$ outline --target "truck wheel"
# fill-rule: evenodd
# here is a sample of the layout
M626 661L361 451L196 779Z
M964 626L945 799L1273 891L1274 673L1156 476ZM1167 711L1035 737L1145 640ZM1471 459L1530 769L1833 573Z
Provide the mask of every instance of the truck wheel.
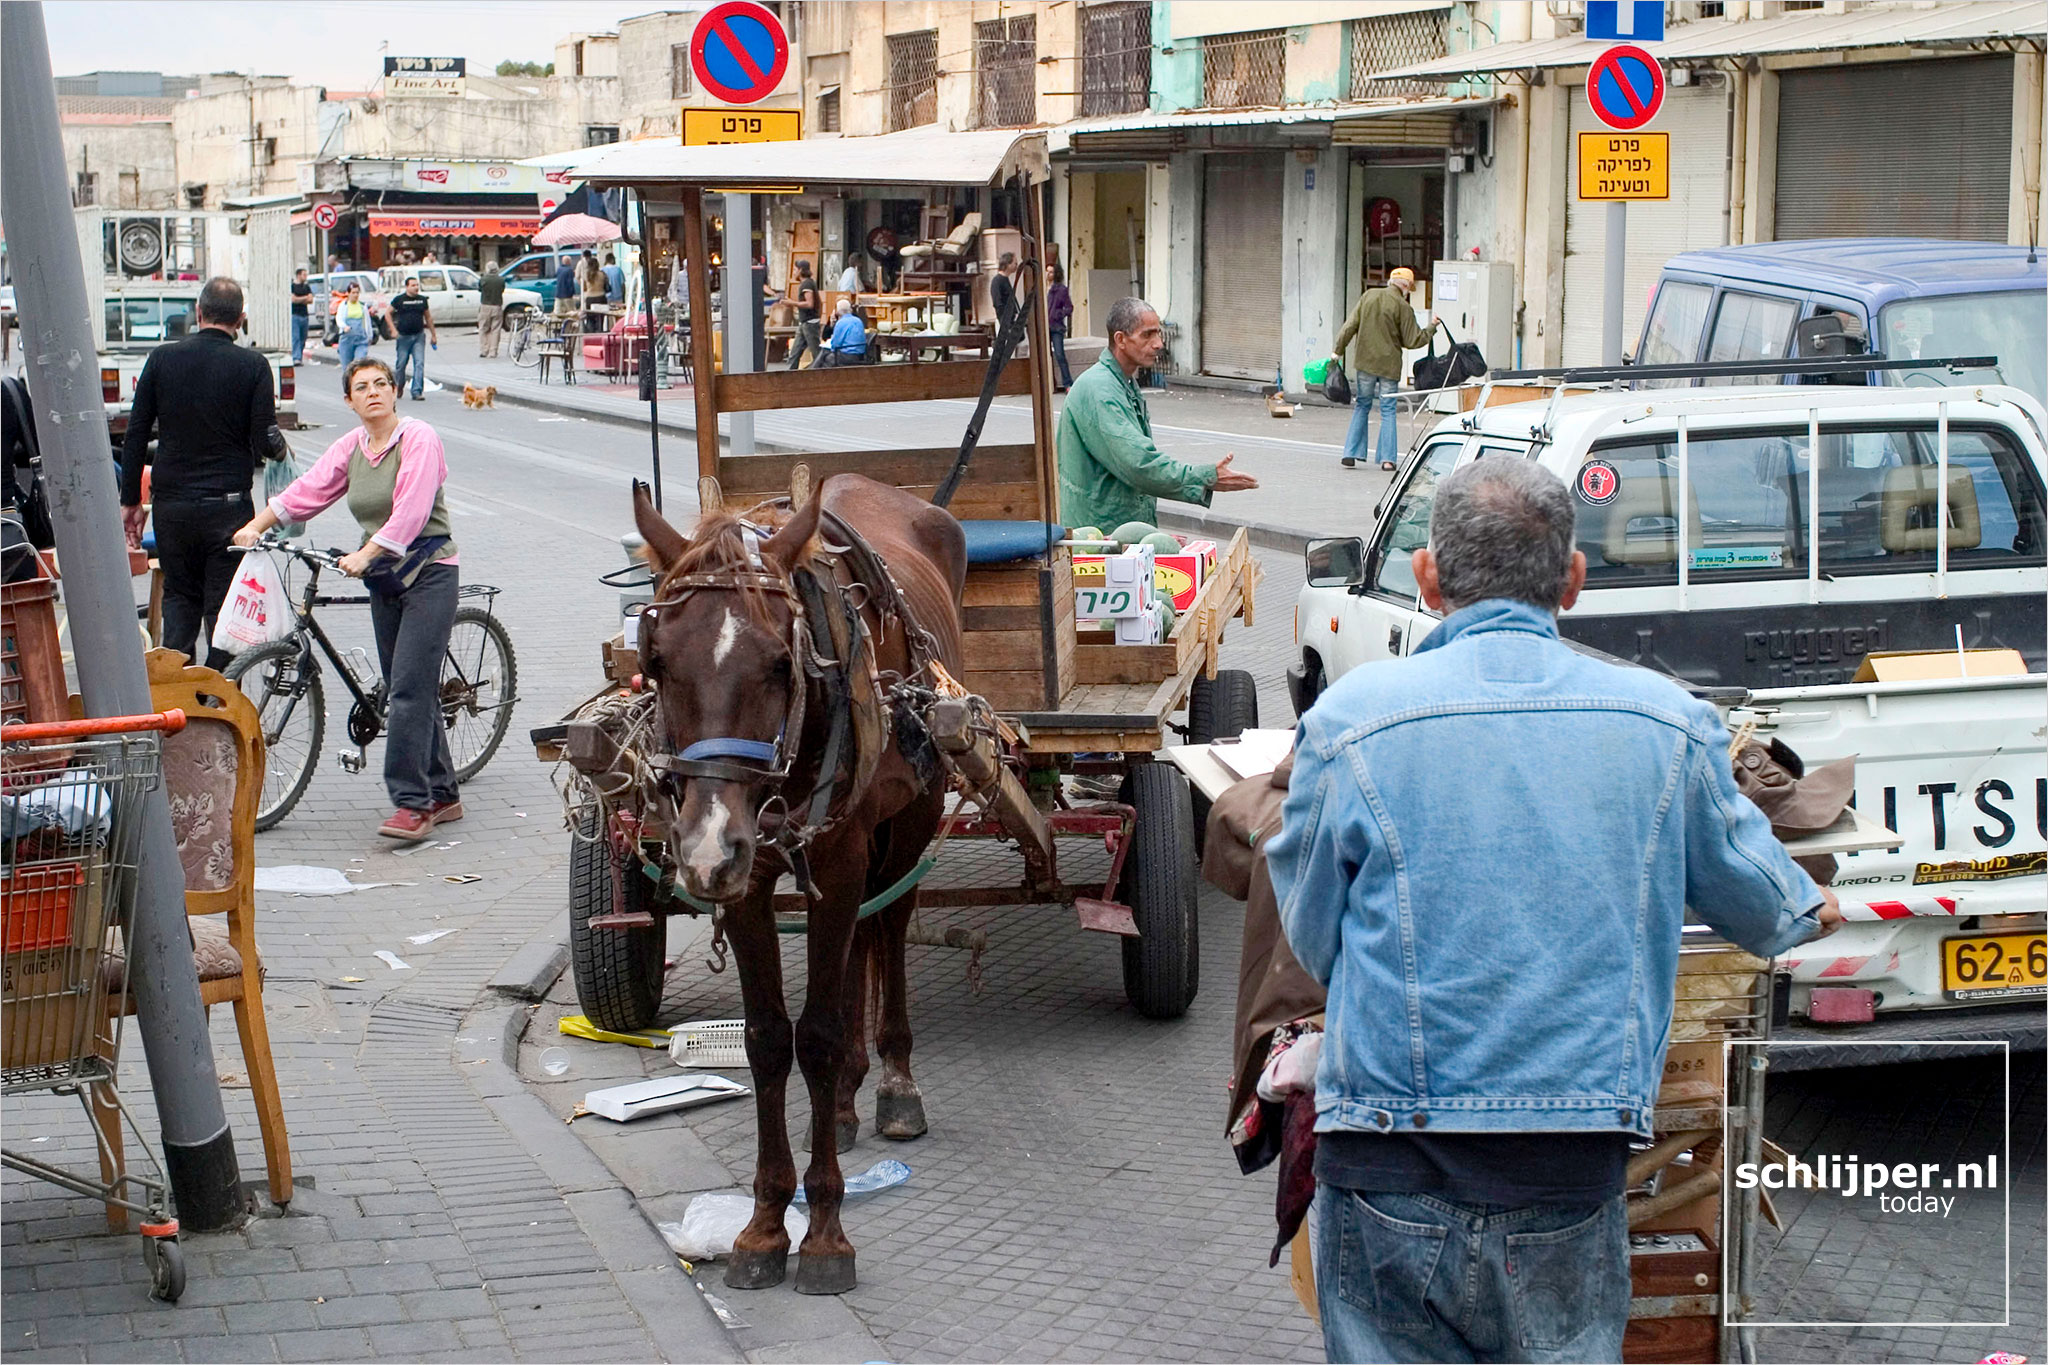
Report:
M624 877L620 906L627 911L653 910L653 888L637 867L620 867L588 814L580 819L570 850L570 947L577 996L588 1018L601 1029L626 1032L653 1026L661 1000L666 935L664 918L657 912L653 927L627 929L591 928L588 920L612 912L614 878Z
M1305 651L1301 662L1287 670L1286 679L1291 702L1297 718L1303 716L1315 703L1328 686L1322 661L1313 651Z
M1217 739L1234 737L1259 725L1256 684L1252 674L1244 670L1219 670L1214 680L1198 676L1189 695L1187 737L1188 744L1207 744ZM1196 859L1205 851L1207 823L1212 802L1198 791L1191 791Z
M1136 820L1119 887L1119 895L1133 910L1140 936L1122 939L1122 963L1126 997L1143 1016L1158 1019L1181 1018L1197 994L1199 982L1199 933L1194 825L1188 783L1179 771L1167 764L1147 762L1131 767L1124 780L1120 799L1136 808Z

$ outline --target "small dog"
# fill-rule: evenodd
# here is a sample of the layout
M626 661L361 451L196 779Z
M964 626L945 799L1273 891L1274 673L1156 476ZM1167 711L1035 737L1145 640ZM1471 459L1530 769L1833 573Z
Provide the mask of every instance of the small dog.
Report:
M466 407L474 409L494 408L497 391L495 386L478 386L465 383L463 389L463 402Z

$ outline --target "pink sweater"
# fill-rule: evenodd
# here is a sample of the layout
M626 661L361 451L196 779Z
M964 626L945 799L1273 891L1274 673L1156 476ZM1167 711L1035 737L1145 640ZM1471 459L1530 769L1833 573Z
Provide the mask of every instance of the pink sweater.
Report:
M445 454L437 433L428 423L408 417L400 419L396 440L382 451L366 450L366 458L374 467L396 450L402 461L395 485L391 516L369 539L401 556L427 522L437 493L447 477ZM359 426L330 445L309 470L269 502L269 509L282 521L307 522L346 496L349 457L358 444L368 445L367 433ZM458 564L459 556L450 556L436 563Z

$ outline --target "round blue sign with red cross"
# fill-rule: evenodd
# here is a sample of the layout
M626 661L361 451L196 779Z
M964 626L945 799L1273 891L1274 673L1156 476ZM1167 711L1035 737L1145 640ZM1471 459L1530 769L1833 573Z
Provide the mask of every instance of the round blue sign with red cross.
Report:
M789 42L780 21L772 12L750 0L727 0L708 11L693 29L690 47L692 68L701 91L727 103L746 104L760 101L772 93L784 75L789 61Z
M1593 114L1606 126L1622 132L1643 128L1660 111L1666 89L1664 76L1658 61L1643 48L1632 45L1620 45L1606 49L1590 66L1586 93Z

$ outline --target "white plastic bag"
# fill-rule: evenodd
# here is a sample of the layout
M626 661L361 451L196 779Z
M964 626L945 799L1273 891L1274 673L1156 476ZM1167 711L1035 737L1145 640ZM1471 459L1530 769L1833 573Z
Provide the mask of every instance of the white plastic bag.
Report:
M676 1254L690 1261L712 1260L731 1254L736 1238L752 1219L755 1203L753 1195L720 1192L701 1194L692 1199L681 1223L662 1223L657 1226L660 1234ZM793 1246L800 1244L808 1231L808 1217L792 1205L785 1212L785 1228Z
M266 502L279 496L304 472L299 466L295 456L288 454L284 458L265 461L264 475L264 497ZM302 522L281 522L278 529L279 534L288 538L296 538L304 535L307 526Z
M218 611L211 641L213 647L233 655L289 635L293 628L294 612L287 598L283 581L271 555L252 552L244 555L229 590Z

